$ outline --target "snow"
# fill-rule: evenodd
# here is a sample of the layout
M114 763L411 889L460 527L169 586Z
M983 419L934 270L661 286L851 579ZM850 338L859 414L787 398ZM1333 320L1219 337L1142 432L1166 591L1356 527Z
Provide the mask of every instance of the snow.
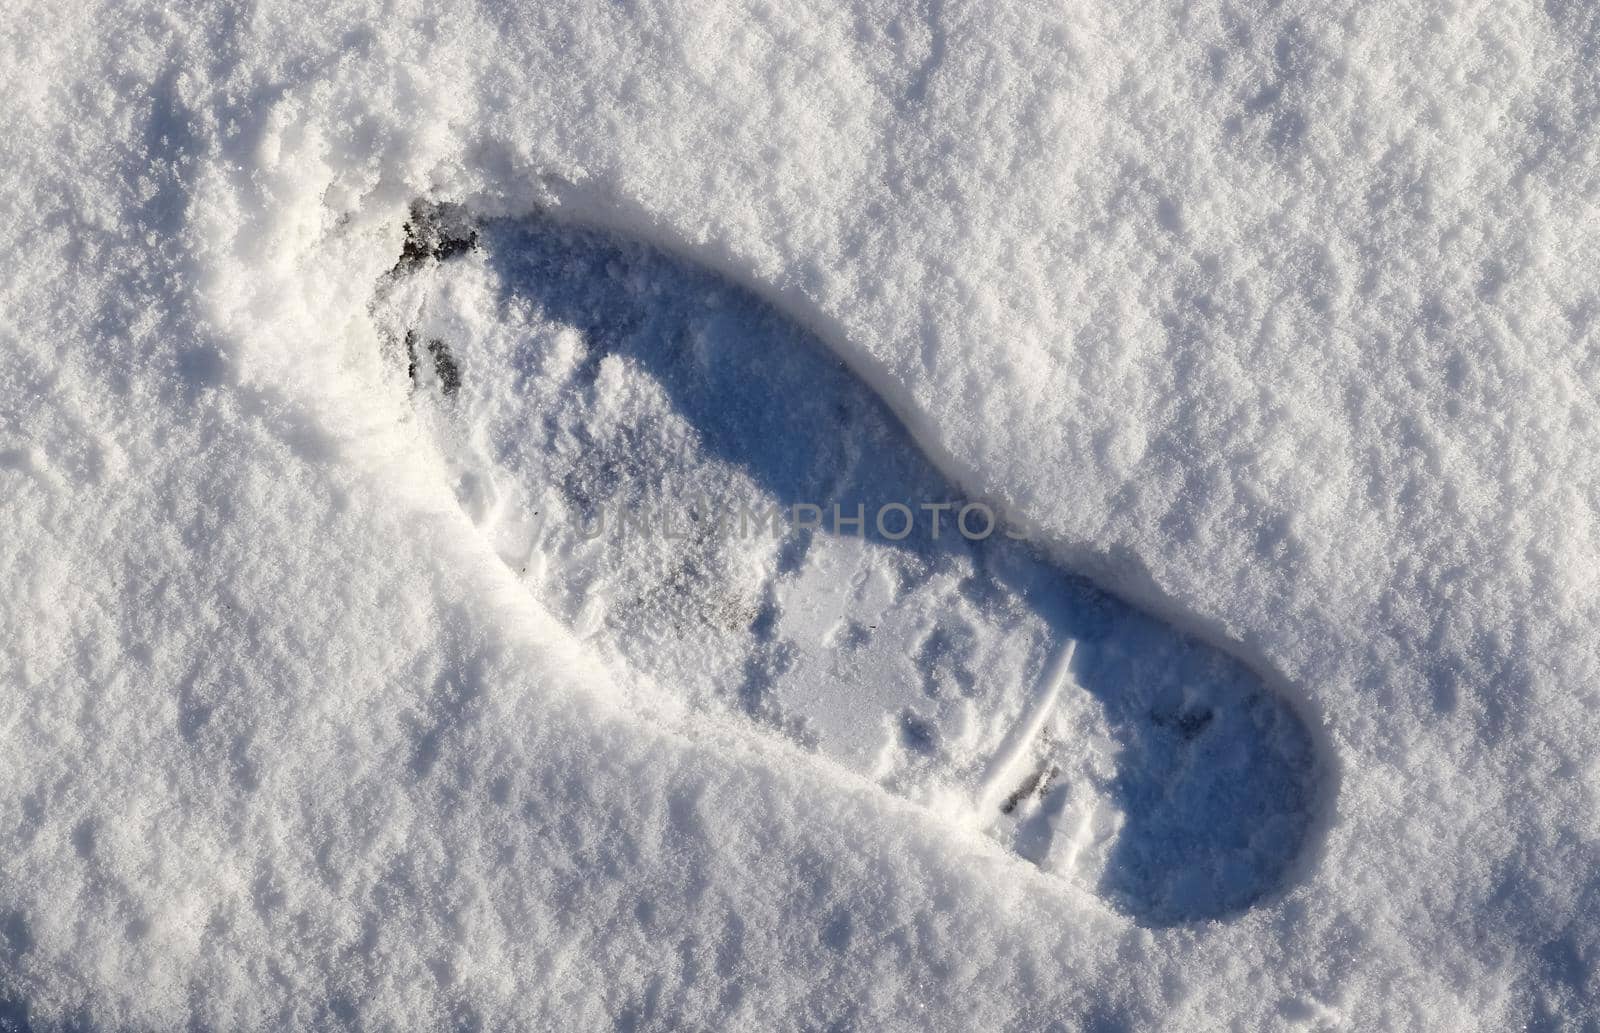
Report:
M1177 5L1121 9L1031 4L381 4L7 6L0 109L0 584L0 1025L211 1028L1592 1029L1600 1022L1597 723L1597 132L1600 15L1584 4ZM748 486L780 498L783 449L718 446L715 386L792 436L770 397L799 375L866 429L827 437L818 475L892 476L994 505L1032 544L951 544L926 580L897 596L880 579L911 549L831 535L792 571L766 542L702 544L694 592L645 593L686 548L663 538L588 552L544 504L571 505L549 477L622 464L618 492ZM1059 758L1009 822L985 817L993 758L1067 638L1078 644L1040 755ZM416 200L449 202L485 236L471 252L396 272ZM650 333L596 338L618 308L695 332L682 362L648 365ZM765 680L774 709L740 707L743 674L785 640L797 659ZM917 705L909 741L952 744L929 762L860 715L899 713ZM962 595L982 554L1033 590ZM637 276L613 282L574 258L611 248ZM978 686L965 710L897 681ZM1158 692L1161 658L1189 657L1177 694ZM772 641L739 628L769 592ZM410 383L402 328L417 327L419 376ZM453 403L433 338L460 364ZM1243 875L1222 856L1241 841L1258 861ZM655 619L688 604L685 630Z
M413 206L400 262L379 283L373 309L397 387L413 393L420 436L438 449L460 505L532 595L609 658L704 708L736 712L813 748L889 789L991 833L1040 866L1097 887L1118 907L1150 922L1192 921L1240 910L1274 890L1311 831L1324 796L1309 734L1292 710L1231 659L1126 608L1022 547L986 505L944 483L883 405L820 343L749 294L683 262L608 234L565 227L544 216L476 223L462 209ZM1068 679L1102 706L1073 720L1058 702Z

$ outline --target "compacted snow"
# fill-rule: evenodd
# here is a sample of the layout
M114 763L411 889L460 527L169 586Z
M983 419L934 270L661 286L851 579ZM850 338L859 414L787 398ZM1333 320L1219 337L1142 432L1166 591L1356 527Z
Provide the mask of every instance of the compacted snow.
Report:
M293 3L7 5L0 17L0 242L0 1029L1600 1029L1600 653L1600 348L1600 9L1580 4L1178 5ZM964 536L956 516L992 512L992 532Z
M1223 915L1275 889L1312 826L1320 787L1310 735L1292 711L1236 662L1031 557L985 502L963 499L931 468L879 400L822 345L727 281L611 235L559 226L547 217L473 225L464 212L417 207L400 263L381 281L375 311L400 389L410 391L464 510L535 596L581 637L703 708L739 712L956 821L989 830L1040 866L1100 886L1137 918L1163 923Z

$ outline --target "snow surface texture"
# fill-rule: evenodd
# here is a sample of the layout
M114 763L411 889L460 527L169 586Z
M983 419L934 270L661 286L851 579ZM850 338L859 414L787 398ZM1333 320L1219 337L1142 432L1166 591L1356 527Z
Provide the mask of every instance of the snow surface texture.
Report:
M305 1028L1596 1029L1600 1012L1600 718L1597 214L1600 14L1582 3L1050 5L1044 4L317 4L7 6L0 14L0 232L8 262L0 293L0 989L6 1021L94 1028ZM656 243L754 292L825 342L895 413L946 481L997 503L1064 569L1241 660L1304 720L1329 802L1270 894L1214 920L1167 923L1090 881L1037 869L988 837L737 716L691 704L544 609L458 501L449 468L386 362L372 292L401 251L409 203L419 195L510 218L537 210Z

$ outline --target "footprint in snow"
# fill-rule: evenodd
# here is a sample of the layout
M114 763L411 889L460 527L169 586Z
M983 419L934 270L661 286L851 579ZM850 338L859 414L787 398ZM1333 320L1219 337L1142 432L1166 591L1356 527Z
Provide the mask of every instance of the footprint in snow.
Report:
M1039 868L1085 883L1145 925L1164 925L1236 915L1281 885L1306 840L1321 802L1316 749L1302 721L1242 663L1054 567L940 475L880 398L813 336L751 293L700 267L638 242L536 216L475 222L458 206L417 204L400 260L378 285L372 309L419 416L444 454L464 509L539 600L595 645L701 706L737 711L956 821L972 822Z

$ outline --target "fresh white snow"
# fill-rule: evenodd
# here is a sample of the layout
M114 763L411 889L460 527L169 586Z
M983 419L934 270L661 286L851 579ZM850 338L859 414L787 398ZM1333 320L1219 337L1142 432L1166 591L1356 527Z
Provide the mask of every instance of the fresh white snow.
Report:
M1062 5L1042 3L293 3L0 5L0 801L0 1027L613 1029L1594 1029L1600 1026L1596 575L1600 568L1600 234L1600 9L1579 3ZM785 447L739 453L710 397L761 402L819 361L807 407L846 401L820 475L902 476L994 505L1032 541L949 553L920 580L885 581L910 549L826 535L803 557L649 537L628 551L573 540L573 499L744 487L782 499ZM1035 749L1045 774L998 820L986 779L1068 639L1079 646ZM397 275L414 203L450 202L485 235L476 249ZM620 314L692 333L599 332ZM683 361L650 365L649 341L685 342ZM1012 573L980 593L979 553ZM743 706L752 669L772 705Z

